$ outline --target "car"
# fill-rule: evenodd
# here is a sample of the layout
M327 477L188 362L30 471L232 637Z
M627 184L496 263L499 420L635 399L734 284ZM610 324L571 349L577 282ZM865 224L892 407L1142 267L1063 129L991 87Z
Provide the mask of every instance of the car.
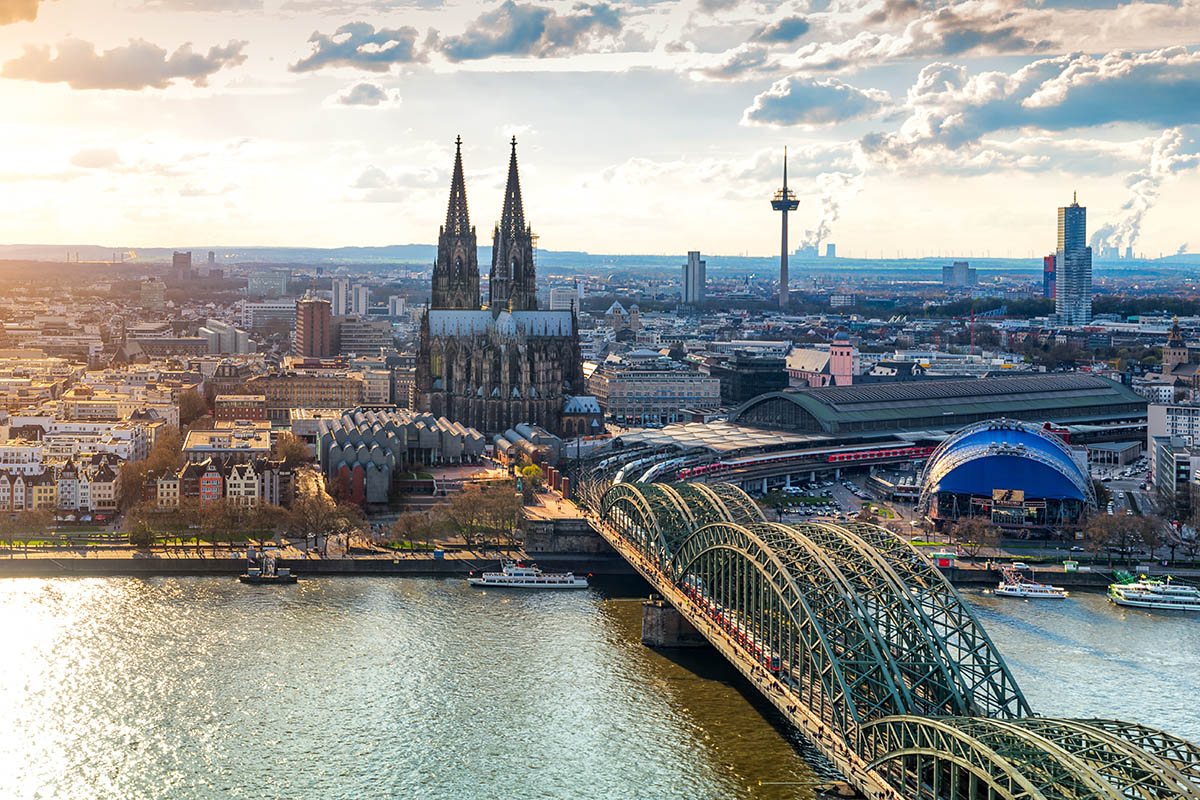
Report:
M1081 546L1077 545L1070 548L1070 552L1083 552L1084 548Z
M1029 569L1028 565L1022 562L1016 561L1018 562L1012 562L1009 566L1014 569L1021 570L1025 570Z

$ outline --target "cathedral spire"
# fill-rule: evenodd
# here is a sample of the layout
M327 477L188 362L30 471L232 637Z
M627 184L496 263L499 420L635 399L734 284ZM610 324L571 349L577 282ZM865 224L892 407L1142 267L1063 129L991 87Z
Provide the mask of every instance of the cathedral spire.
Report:
M470 227L461 152L461 135L456 140L456 154L445 226L445 230L449 235L462 236L470 233Z
M438 254L433 271L431 309L459 309L478 310L480 306L479 283L475 233L469 222L461 148L461 136L456 141L456 152L446 222L439 235Z
M511 141L511 154L500 228L508 237L514 237L525 230L526 226L520 189L516 148L517 141L514 135Z
M521 198L516 150L516 139L514 135L511 143L512 147L507 184L501 219L494 231L493 258L489 284L490 305L501 308L506 306L517 311L537 310L535 263L532 233L526 222Z

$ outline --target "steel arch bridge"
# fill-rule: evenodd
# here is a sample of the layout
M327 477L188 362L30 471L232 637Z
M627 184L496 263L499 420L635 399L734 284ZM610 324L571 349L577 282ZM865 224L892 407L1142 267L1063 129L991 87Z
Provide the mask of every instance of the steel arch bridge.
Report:
M907 542L884 528L862 523L771 524L747 494L729 484L617 483L583 492L593 526L827 755L867 797L948 800L1046 800L1094 798L1200 799L1200 747L1157 730L1119 721L1049 719L1034 716L999 652L954 588Z

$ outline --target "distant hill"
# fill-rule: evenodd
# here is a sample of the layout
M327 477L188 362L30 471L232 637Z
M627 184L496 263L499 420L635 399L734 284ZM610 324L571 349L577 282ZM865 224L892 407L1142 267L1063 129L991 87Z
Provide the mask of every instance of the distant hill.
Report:
M341 266L365 269L406 264L428 268L436 258L435 244L400 244L374 247L351 246L334 248L189 246L175 249L192 252L194 266L204 267L209 250L215 252L217 265L254 265L304 268L322 266L332 269ZM105 262L128 265L170 263L173 248L126 248L95 245L53 245L19 244L0 246L0 261ZM661 273L680 269L687 254L596 254L579 251L538 250L536 256L539 267L568 273L576 269L596 273ZM804 258L794 255L789 259L794 275L809 273L863 271L922 280L940 280L941 268L954 258L879 259L853 258ZM1097 262L1097 272L1162 274L1178 270L1189 271L1200 265L1200 254L1187 254L1142 261ZM726 256L705 254L710 272L768 275L778 270L778 256ZM1041 259L967 258L981 272L1040 275L1042 267ZM491 262L491 246L479 247L479 262L484 271Z

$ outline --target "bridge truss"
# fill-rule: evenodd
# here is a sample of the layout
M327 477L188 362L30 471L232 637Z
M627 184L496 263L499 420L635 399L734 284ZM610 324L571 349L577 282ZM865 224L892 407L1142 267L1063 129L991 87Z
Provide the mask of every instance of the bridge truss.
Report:
M1152 728L1115 721L1036 718L995 646L954 588L907 542L884 528L862 523L771 524L747 494L730 484L613 483L583 494L600 532L615 542L701 632L730 643L776 691L798 699L816 743L827 755L851 754L834 762L862 773L846 775L870 796L923 800L1127 798L1200 800L1200 748Z

